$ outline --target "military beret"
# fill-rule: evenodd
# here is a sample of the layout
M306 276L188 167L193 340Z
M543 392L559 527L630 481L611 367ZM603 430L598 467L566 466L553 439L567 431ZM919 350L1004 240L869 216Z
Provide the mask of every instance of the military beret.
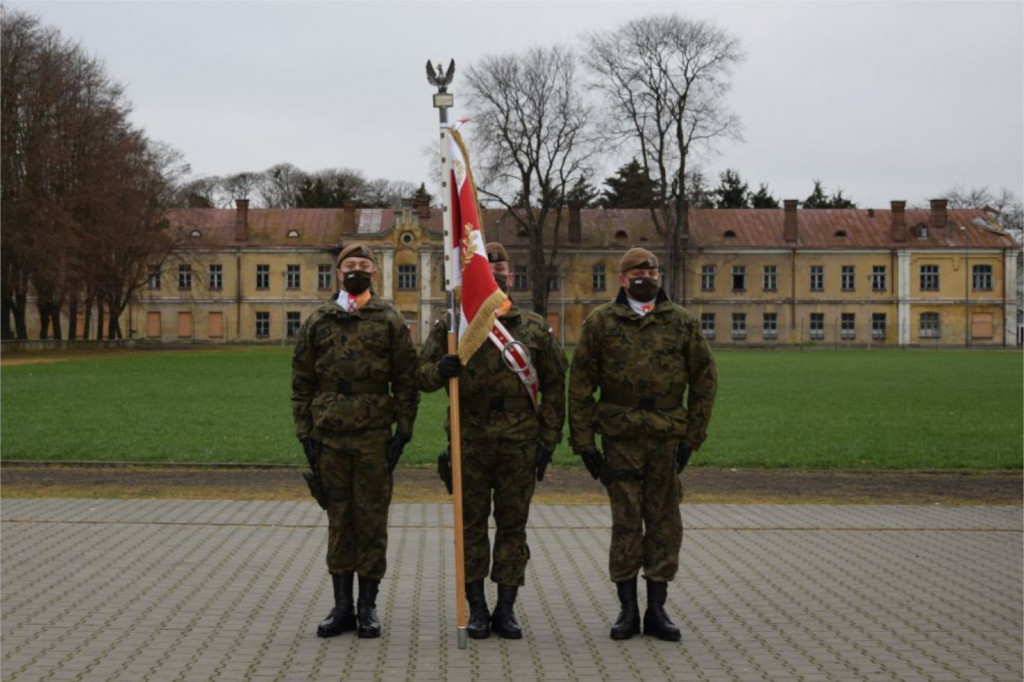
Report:
M375 257L373 252L369 247L362 245L357 245L353 244L346 247L342 250L338 257L337 262L338 268L344 260L351 257L355 257L368 259L376 265Z
M658 267L658 260L656 256L648 250L641 248L632 248L625 253L620 260L619 267L620 274L629 270L641 268L645 269Z
M508 262L508 255L503 245L497 242L490 242L485 245L485 249L489 263Z

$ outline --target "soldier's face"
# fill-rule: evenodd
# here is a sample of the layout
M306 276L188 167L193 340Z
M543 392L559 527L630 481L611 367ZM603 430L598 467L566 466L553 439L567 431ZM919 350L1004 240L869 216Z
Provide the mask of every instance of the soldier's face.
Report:
M514 279L514 275L509 267L508 262L503 261L489 264L493 275L503 275L507 276L507 281L510 288L513 286Z
M660 274L658 268L633 268L619 275L619 281L621 286L628 289L631 280L637 278L648 278L658 282L660 279Z
M355 257L350 257L343 260L337 270L338 281L342 283L345 273L359 270L369 273L371 277L376 275L377 270L373 261L365 258Z

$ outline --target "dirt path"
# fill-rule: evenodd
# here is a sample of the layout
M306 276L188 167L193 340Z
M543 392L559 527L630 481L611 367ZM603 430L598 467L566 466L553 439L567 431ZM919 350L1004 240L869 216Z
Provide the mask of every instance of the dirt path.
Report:
M1021 472L975 473L772 471L715 469L697 467L688 469L683 476L685 503L829 503L999 505L1021 505L1023 488ZM244 467L171 468L146 466L48 466L5 463L0 471L0 495L7 497L32 497L254 499L305 500L310 499L297 467L252 468ZM534 501L549 504L607 503L603 487L589 477L583 469L555 467L537 487ZM432 469L400 467L396 473L394 501L401 502L441 502L450 499Z

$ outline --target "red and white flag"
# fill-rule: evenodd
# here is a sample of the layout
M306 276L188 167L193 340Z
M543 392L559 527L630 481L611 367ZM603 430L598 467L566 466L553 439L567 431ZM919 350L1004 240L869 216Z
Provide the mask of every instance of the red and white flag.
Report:
M498 287L494 279L486 253L475 186L465 145L459 132L460 122L448 128L450 168L449 183L451 190L450 200L452 227L450 239L445 242L446 272L451 287L461 287L458 354L464 365L487 339L501 310L508 306L508 297Z

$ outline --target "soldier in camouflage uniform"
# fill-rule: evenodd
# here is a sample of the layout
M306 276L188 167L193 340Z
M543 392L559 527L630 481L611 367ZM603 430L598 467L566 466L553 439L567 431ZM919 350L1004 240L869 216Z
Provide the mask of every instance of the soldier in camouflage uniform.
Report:
M522 635L513 610L519 586L524 584L525 569L530 555L525 529L536 481L541 481L554 449L561 440L565 413L564 401L566 357L545 320L540 316L513 306L499 318L511 334L527 348L538 376L541 397L536 412L524 385L503 361L497 348L488 339L463 368L457 355L446 355L447 314L435 324L422 350L417 373L419 387L428 393L447 386L449 377L459 376L466 592L470 611L466 634L476 639L489 637L491 629L503 638L519 639ZM513 280L504 246L491 242L485 247L496 281L506 293ZM490 577L497 584L498 600L493 615L488 612L484 584L491 556L488 533L492 493L496 528Z
M643 621L643 633L676 642L681 635L664 610L668 584L676 575L682 537L680 472L705 439L717 387L716 365L697 321L681 306L670 301L660 286L657 257L645 249L629 249L620 261L620 290L616 300L597 307L586 319L572 362L569 392L570 441L593 477L601 479L609 493L613 524L609 566L611 578L616 584L622 609L611 631L611 639L627 639L641 631L637 597L637 575L642 567L647 585L648 604ZM598 449L595 434L601 434L604 455Z
M292 410L297 433L318 483L318 500L328 513L327 565L332 579L335 607L318 628L317 635L328 638L357 628L359 638L379 637L381 625L375 608L379 583L386 571L387 520L392 491L392 471L411 436L420 396L415 382L416 352L402 313L376 296L369 287L377 268L373 252L368 247L353 245L339 253L337 274L342 287L337 298L317 308L300 328L292 362ZM358 605L353 602L354 574L359 584Z

